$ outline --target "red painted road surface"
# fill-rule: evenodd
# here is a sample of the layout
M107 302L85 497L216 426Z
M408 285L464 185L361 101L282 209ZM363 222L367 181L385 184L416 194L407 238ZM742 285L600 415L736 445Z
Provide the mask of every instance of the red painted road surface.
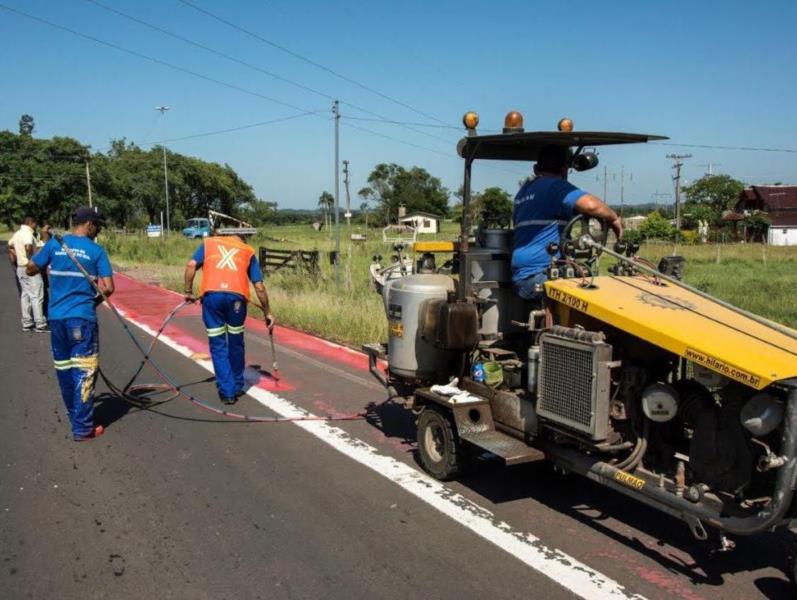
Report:
M713 545L695 542L684 524L576 476L559 478L542 463L506 469L485 458L478 470L460 481L447 484L454 490L490 510L516 530L533 532L548 547L560 549L625 586L628 590L648 598L708 599L793 598L793 592L782 571L782 558L788 534L773 534L753 539L738 539L735 552L718 553ZM414 466L414 417L398 405L383 404L385 393L369 373L365 355L285 327L276 328L278 359L283 378L276 382L268 372L271 362L266 329L261 321L250 318L247 322L247 364L256 363L251 373L261 373L256 386L273 392L316 414L337 414L358 412L370 406L371 413L366 421L339 424L347 432L399 460ZM167 314L182 300L178 294L119 275L113 303L130 318L156 331ZM170 338L197 353L207 353L207 343L198 305L183 310L164 333ZM264 412L256 402L245 399L235 409ZM280 428L284 425L251 425Z

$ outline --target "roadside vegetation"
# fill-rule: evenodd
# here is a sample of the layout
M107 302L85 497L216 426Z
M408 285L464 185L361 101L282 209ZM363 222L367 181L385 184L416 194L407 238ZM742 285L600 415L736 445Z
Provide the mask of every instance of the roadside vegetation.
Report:
M329 254L336 244L327 231L316 232L308 225L262 227L250 243L256 248L260 246L290 250L320 250L319 274L315 276L305 272L285 270L265 278L275 316L283 324L354 346L367 342L385 340L387 335L382 299L370 289L368 269L375 254L381 254L386 265L394 251L381 242L381 230L368 231L368 242L348 243L347 238L348 228L342 224L340 284L336 286L334 268L330 263ZM640 255L656 263L662 256L678 253L686 258L685 278L688 283L752 312L797 328L797 248L764 246L760 244L690 245L651 242L643 245ZM174 234L166 240L148 239L140 235L108 235L102 240L117 267L133 276L178 291L182 291L182 268L199 242ZM446 222L438 239L455 239L458 229L457 224ZM612 262L605 258L600 262L604 268ZM362 232L362 228L352 225L352 232Z

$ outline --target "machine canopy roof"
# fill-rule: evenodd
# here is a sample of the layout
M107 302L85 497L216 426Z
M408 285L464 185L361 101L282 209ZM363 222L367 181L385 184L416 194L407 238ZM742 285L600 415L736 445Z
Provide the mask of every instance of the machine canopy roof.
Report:
M544 147L552 145L571 147L589 147L607 145L635 143L670 139L664 136L641 134L610 132L560 132L528 132L465 137L460 140L457 146L458 153L462 158L500 160L536 161L539 151Z

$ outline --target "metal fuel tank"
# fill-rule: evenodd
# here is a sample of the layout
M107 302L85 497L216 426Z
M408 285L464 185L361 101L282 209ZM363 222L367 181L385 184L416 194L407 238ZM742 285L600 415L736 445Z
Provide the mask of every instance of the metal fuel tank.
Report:
M454 279L446 275L436 274L416 274L392 280L385 285L383 296L388 319L388 360L390 372L403 377L433 380L444 378L451 358L451 352L436 348L418 335L418 329L421 306L424 301L430 299L446 299L449 293L455 291Z

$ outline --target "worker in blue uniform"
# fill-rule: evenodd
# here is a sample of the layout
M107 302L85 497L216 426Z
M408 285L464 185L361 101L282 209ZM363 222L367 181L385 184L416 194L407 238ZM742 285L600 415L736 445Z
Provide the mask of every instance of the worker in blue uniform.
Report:
M85 441L103 434L103 427L94 425L93 414L95 385L98 373L99 341L96 307L102 300L74 263L73 258L94 278L105 297L110 296L114 290L111 264L104 249L94 241L104 222L97 208L81 207L72 213L72 233L64 235L62 241L52 237L31 259L26 266L28 276L48 271L50 285L48 310L52 352L58 381L70 421L74 441Z
M569 147L549 146L541 149L534 168L535 177L524 183L514 199L513 221L514 225L514 244L511 263L513 285L517 294L523 299L535 301L540 299L539 286L547 280L545 269L551 262L546 248L550 242L558 242L564 226L577 213L608 222L618 239L622 237L623 227L621 218L598 197L578 188L567 181L570 157Z
M202 269L202 278L200 292L202 303L202 316L208 335L210 352L216 377L216 384L220 400L225 404L233 404L244 393L245 383L244 377L245 359L244 326L250 292L250 283L254 285L254 289L264 313L267 326L271 331L274 325L274 319L270 312L268 296L254 249L237 236L215 236L204 239L186 265L184 276L186 301L194 303L197 299L193 291L193 284L197 269Z

